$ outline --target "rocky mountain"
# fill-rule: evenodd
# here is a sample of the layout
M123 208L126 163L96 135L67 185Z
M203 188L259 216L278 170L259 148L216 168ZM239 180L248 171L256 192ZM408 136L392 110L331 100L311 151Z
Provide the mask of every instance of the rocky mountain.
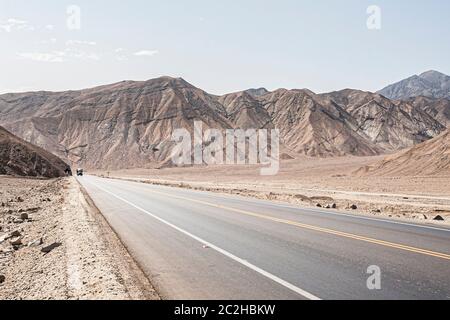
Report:
M231 128L280 129L282 149L290 158L298 154L320 157L326 157L350 155L361 156L392 153L435 137L445 130L445 125L438 120L446 117L447 111L441 104L431 101L427 104L412 101L394 102L378 94L349 89L332 93L319 95L307 90L291 90L281 89L271 92L260 90L258 94L246 91L219 96L211 95L179 78L163 77L143 82L126 81L85 90L54 93L50 92L38 92L0 95L0 124L18 136L51 152L73 164L87 168L114 169L136 167L155 167L168 162L174 145L170 138L174 129L185 128L193 132L194 120L203 121L205 128L227 129Z
M410 147L414 145L430 139L440 134L446 127L435 118L428 113L422 106L406 102L394 102L386 98L380 94L348 89L323 95L331 104L335 103L351 115L356 122L357 128L357 132L362 132L368 137L371 142L380 147L385 151L390 152Z
M349 154L356 155L374 155L384 152L381 148L372 143L364 133L358 131L358 126L350 114L336 104L329 103L309 90L289 90L281 89L264 96L261 100L264 107L268 111L274 127L280 129L282 141L287 147L295 153L320 157L341 156Z
M87 168L109 168L144 167L167 160L174 144L170 139L174 129L183 128L193 131L194 120L204 121L205 127L232 128L231 124L226 117L226 110L214 97L180 79L163 77L155 80L143 82L133 82L129 81L80 91L56 93L43 92L27 94L12 94L0 96L0 122L19 136L52 152L71 162Z
M391 85L379 91L380 94L390 99L399 100L405 100L414 97L423 96L429 98L450 98L450 77L437 71L428 71L419 75L415 75L399 82Z
M432 117L437 120L446 127L450 127L450 100L445 98L437 99L427 98L422 96L418 96L420 97L410 98L405 102L413 105L413 106L426 112Z
M52 178L64 176L64 171L67 167L67 164L57 157L52 154L21 139L15 136L0 126L0 175L14 175Z
M450 175L450 129L439 136L405 151L389 156L382 161L371 166L365 167L357 172L361 175L388 175L392 176L399 175L415 176L428 175Z
M228 94L218 98L218 102L226 109L226 116L234 125L234 127L243 129L256 128L273 128L270 115L263 105L262 101L257 99L258 98L245 91L236 93Z
M255 89L253 88L245 91L247 93L251 95L251 96L258 97L262 96L270 92L266 89L264 88L259 88Z

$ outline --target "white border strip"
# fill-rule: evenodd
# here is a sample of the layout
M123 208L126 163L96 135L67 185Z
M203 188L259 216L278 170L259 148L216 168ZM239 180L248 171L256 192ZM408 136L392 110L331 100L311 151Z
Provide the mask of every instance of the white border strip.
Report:
M137 209L149 215L155 219L168 226L176 230L205 245L227 257L247 267L256 272L285 287L310 300L321 300L320 298L280 278L252 264L247 261L240 258L227 251L192 234L161 218L138 206L134 204L129 201L124 199L105 189L91 182L94 186L103 191Z

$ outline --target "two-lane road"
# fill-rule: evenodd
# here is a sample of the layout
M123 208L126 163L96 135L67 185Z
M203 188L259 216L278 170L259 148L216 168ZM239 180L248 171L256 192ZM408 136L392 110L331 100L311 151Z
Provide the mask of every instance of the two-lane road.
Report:
M79 179L93 200L164 298L169 299L450 299L450 228L436 226L424 226L343 214L337 212L301 208L289 205L225 195L86 176ZM370 275L366 272L371 265L381 269L381 290L368 290L367 281Z

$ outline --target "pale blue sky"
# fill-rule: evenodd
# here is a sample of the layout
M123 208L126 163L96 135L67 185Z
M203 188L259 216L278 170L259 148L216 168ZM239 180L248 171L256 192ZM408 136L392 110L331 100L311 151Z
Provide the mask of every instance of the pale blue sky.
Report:
M39 1L19 0L0 0L0 71L0 92L38 90L57 90L76 89L125 80L144 80L164 75L180 77L211 93L220 94L253 87L280 88L308 88L316 92L325 92L348 87L374 91L405 77L431 69L450 74L450 20L450 0L413 1L399 0L347 0L343 1L325 0L231 1L191 0L142 1L96 0L43 0ZM378 5L382 11L381 30L369 30L366 25L368 16L366 10L369 5ZM81 30L68 30L66 8L73 3L81 8Z

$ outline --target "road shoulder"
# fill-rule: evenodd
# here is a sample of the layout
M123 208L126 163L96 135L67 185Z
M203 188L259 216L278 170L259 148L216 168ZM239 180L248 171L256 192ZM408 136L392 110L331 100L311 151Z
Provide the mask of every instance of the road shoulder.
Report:
M111 299L138 300L159 299L152 286L89 198L85 198L81 187L74 178L46 180L1 177L0 207L0 299L14 300L29 299L56 299L107 300Z

